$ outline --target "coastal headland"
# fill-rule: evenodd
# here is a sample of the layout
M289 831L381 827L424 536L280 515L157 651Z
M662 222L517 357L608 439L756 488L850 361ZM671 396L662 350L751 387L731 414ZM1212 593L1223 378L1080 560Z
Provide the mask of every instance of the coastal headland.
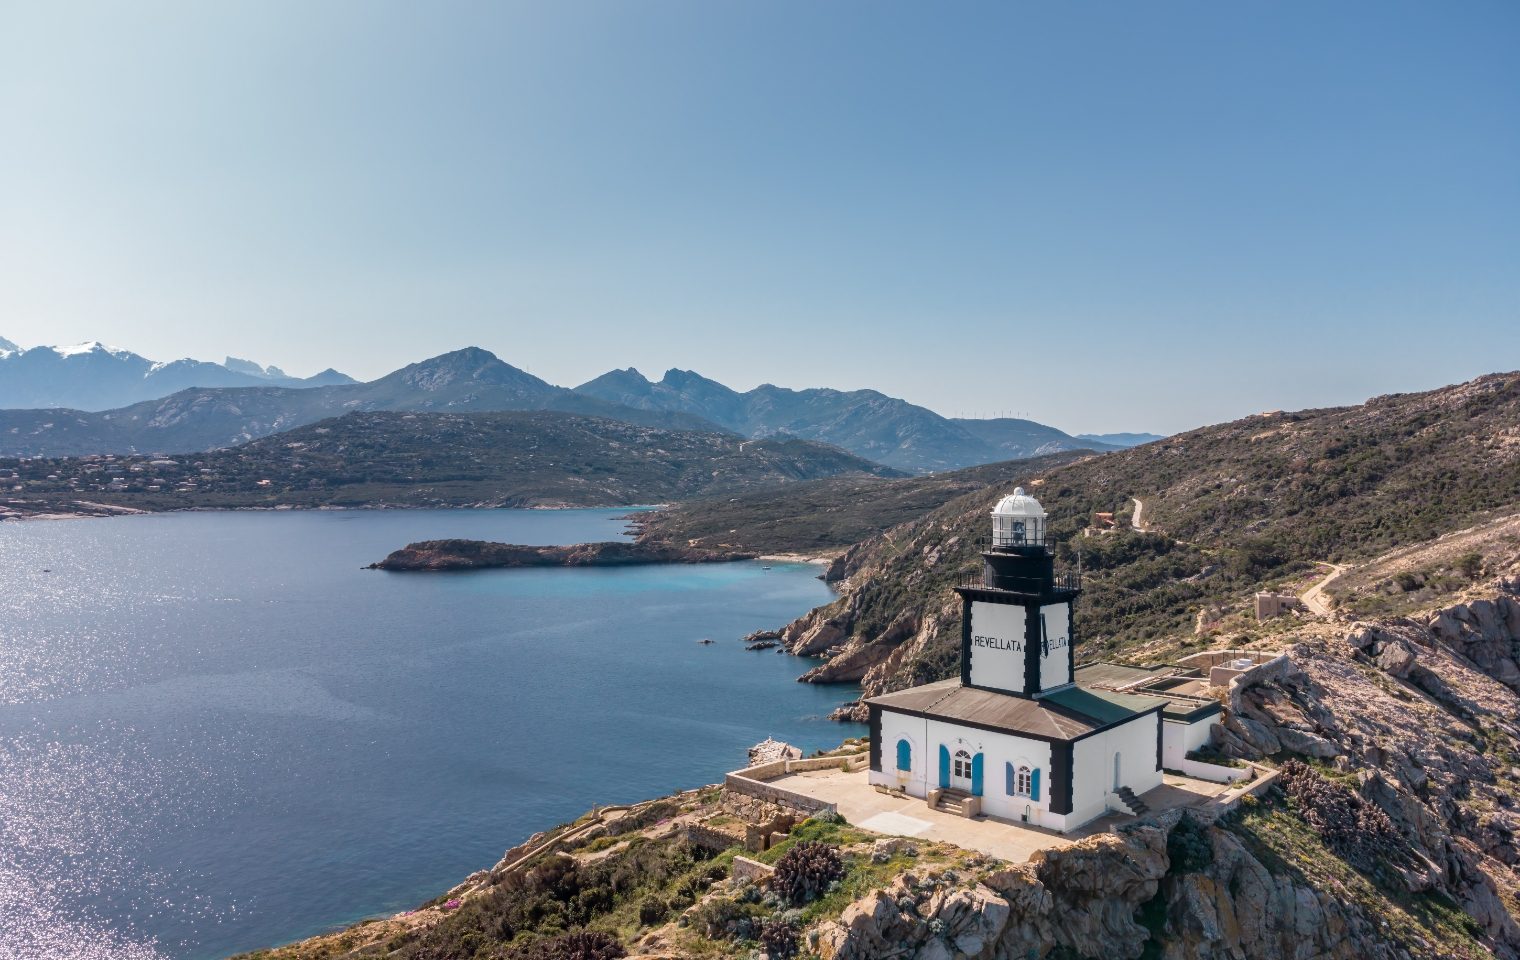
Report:
M451 571L500 568L626 566L646 564L715 563L757 559L755 552L684 547L662 542L607 541L558 546L532 546L463 539L447 539L410 543L367 568L390 571Z

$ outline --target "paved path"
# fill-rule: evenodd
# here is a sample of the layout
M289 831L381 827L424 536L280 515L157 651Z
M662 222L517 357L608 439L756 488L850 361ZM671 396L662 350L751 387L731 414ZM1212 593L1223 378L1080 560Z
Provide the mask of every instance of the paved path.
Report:
M1330 573L1299 596L1300 600L1309 611L1317 615L1327 617L1332 615L1330 604L1324 593L1325 589L1335 580L1345 573L1350 567L1323 561L1316 561L1317 565L1330 568Z
M945 842L1012 862L1026 862L1035 851L1065 847L1082 837L1107 831L1113 825L1136 819L1125 815L1107 815L1070 834L1063 835L1050 830L990 816L969 819L931 809L923 800L881 793L870 785L866 770L847 772L828 769L790 774L769 783L833 803L847 822L871 832ZM1226 790L1228 786L1167 774L1163 786L1147 792L1142 798L1155 811L1178 806L1200 806Z

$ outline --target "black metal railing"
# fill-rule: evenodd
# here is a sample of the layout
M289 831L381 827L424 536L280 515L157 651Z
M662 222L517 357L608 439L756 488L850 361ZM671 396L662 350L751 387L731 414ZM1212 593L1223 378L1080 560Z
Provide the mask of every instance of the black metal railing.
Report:
M1005 534L995 534L990 537L983 537L975 539L975 546L980 550L986 550L999 547L1038 547L1043 546L1050 550L1062 542L1061 538L1049 536L1032 537L1027 535Z
M1083 579L1080 574L1073 572L1062 572L1054 575L1048 583L1052 592L1081 591ZM989 582L986 571L964 577L957 585L959 588L974 590L989 590L1013 593L1020 592L997 586ZM1037 581L1030 580L1032 585Z

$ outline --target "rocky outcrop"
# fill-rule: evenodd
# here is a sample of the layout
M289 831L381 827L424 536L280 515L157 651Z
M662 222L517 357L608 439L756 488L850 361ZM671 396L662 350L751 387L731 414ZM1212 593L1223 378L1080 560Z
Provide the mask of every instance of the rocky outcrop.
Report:
M904 611L884 630L868 643L847 645L837 654L798 678L802 682L823 683L858 682L897 651L902 643L918 630L919 620L913 611Z
M1133 960L1146 952L1148 940L1166 960L1195 960L1215 957L1236 960L1403 958L1411 954L1389 939L1376 921L1335 891L1314 889L1300 873L1270 870L1230 829L1191 825L1208 849L1203 866L1172 861L1168 839L1183 817L1173 810L1150 824L1090 838L1068 848L1040 853L1031 861L967 881L950 873L906 874L848 906L837 920L823 925L814 934L814 947L823 960L871 960L882 957L928 960L1073 956Z
M1445 608L1432 615L1425 624L1431 634L1455 653L1463 657L1484 673L1520 693L1520 580L1504 579L1496 582L1497 596Z
M900 875L887 889L876 891L848 907L837 920L818 930L816 949L825 960L859 960L887 956L945 960L956 957L1045 955L1060 946L1078 956L1137 957L1148 935L1135 919L1139 907L1154 897L1167 870L1166 829L1150 825L1121 835L1099 835L1065 849L1038 853L1033 861L992 873L973 885L960 885L954 873Z
M1297 755L1326 763L1354 778L1359 794L1386 812L1426 866L1405 873L1410 891L1433 891L1456 902L1479 923L1502 957L1520 954L1520 877L1513 868L1520 862L1520 770L1514 745L1520 741L1520 702L1515 681L1520 612L1513 581L1500 580L1492 585L1489 595L1444 608L1423 617L1354 623L1334 636L1316 635L1317 627L1304 627L1283 668L1261 679L1248 674L1232 685L1226 717L1214 730L1215 744L1228 754L1248 759Z
M530 546L458 539L416 542L396 551L368 568L392 571L442 571L496 568L614 566L649 564L726 562L753 559L755 554L732 551L717 551L658 542L626 541L584 543L567 546Z
M848 634L854 619L854 611L848 604L841 610L835 610L832 605L816 608L782 629L782 644L788 652L798 656L819 656L840 646Z

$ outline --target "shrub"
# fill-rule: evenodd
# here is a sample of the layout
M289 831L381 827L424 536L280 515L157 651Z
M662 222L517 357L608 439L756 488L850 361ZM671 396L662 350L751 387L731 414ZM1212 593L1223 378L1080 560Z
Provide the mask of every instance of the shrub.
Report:
M1357 869L1376 874L1392 856L1403 850L1406 845L1403 837L1383 810L1345 787L1332 782L1301 761L1291 760L1283 764L1278 781L1298 815L1316 831L1332 850Z
M715 896L703 901L696 909L691 924L705 936L712 939L753 939L757 932L757 918L763 910L757 905L719 896Z
M761 944L770 960L790 960L799 954L799 944L796 929L788 922L782 919L773 919L765 922L761 928L759 938Z
M587 930L564 934L534 942L520 952L514 952L513 960L619 960L627 955L624 946L613 936L604 932Z
M1481 553L1473 552L1468 552L1457 558L1455 564L1458 571L1469 580L1476 580L1481 573L1484 559Z
M1189 814L1184 813L1167 837L1167 852L1170 863L1168 873L1173 874L1191 873L1201 871L1213 862L1213 849L1204 826Z
M640 924L646 926L653 925L661 922L669 915L670 907L666 902L657 896L648 896L641 901L638 908L638 915Z
M796 844L777 861L771 883L774 890L790 905L800 906L818 897L828 889L829 885L843 876L844 868L837 846L815 841L804 841Z

